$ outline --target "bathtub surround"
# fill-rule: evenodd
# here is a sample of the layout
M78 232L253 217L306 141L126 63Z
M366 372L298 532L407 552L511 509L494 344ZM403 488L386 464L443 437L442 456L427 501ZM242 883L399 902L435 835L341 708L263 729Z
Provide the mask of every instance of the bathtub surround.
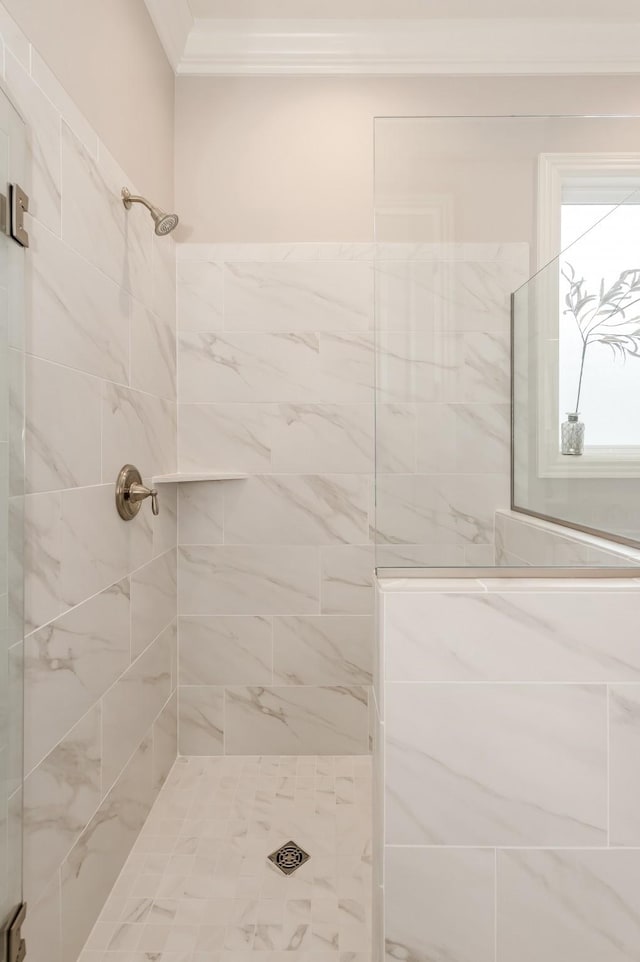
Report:
M639 742L640 649L636 629L640 607L640 580L627 575L612 579L501 579L477 580L381 581L379 587L378 669L376 679L377 743L374 755L374 837L380 840L374 898L388 958L431 959L434 951L448 958L511 962L544 958L550 962L604 958L616 962L631 958L640 933L640 900L635 882L640 865L635 758ZM612 612L617 630L611 634Z
M176 756L177 701L176 584L176 490L163 488L160 517L154 519L145 507L133 524L118 519L114 503L115 475L124 462L136 462L145 478L176 470L175 329L175 256L172 238L154 238L152 221L125 213L119 190L133 179L122 171L23 35L0 6L5 86L31 129L31 182L24 185L31 198L26 347L25 688L24 890L29 907L26 932L32 962L74 962Z

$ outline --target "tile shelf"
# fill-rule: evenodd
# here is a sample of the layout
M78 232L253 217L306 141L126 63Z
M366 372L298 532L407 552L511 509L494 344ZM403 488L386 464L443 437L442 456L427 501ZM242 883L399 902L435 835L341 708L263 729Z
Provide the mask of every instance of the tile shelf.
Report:
M189 472L163 475L153 477L152 482L155 485L161 484L193 482L238 480L245 479L249 476L245 473L217 471L210 471L208 472Z

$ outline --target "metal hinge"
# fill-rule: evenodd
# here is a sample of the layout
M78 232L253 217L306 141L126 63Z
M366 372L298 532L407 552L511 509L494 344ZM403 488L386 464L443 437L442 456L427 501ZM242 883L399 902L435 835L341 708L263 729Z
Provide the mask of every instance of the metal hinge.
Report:
M7 930L7 962L23 962L26 955L26 944L21 932L22 925L26 916L27 903L22 903L19 907L12 921Z
M29 236L24 227L24 215L29 209L29 197L18 184L9 184L6 196L0 192L0 232L12 237L16 242L25 248L29 248Z

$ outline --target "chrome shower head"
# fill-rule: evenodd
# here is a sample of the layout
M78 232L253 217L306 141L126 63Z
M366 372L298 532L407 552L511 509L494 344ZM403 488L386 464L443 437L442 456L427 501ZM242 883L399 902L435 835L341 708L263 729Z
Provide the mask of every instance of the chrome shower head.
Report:
M161 236L168 234L173 231L180 221L177 214L167 213L156 207L143 197L131 194L127 187L122 187L122 197L124 206L127 210L130 209L133 203L140 203L148 209L155 223L155 231L156 235Z

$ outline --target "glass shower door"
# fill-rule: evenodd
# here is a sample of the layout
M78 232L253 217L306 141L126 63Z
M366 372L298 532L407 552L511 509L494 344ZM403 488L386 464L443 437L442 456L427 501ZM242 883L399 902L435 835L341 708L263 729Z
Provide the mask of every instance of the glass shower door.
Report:
M23 332L25 251L3 228L0 232L0 934L0 962L15 962L19 941L12 936L13 944L10 952L9 928L22 908L22 796L23 774L23 527L24 493L24 369ZM6 223L9 216L6 201L9 182L26 188L26 133L23 121L0 90L0 221Z

